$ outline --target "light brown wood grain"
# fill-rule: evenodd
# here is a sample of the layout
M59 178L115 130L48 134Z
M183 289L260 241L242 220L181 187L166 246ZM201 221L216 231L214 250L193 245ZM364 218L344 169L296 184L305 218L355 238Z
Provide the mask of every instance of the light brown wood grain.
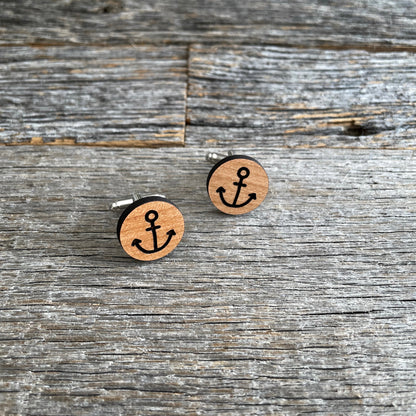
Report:
M184 219L179 209L174 205L166 201L156 200L142 203L139 199L135 205L135 207L122 222L119 235L119 240L124 251L130 256L138 260L145 261L150 261L162 258L174 250L181 240L184 233ZM154 235L152 230L153 226L157 227ZM146 252L139 249L139 247L143 248ZM163 249L159 249L168 243Z
M268 177L263 167L256 161L243 156L231 156L226 158L212 168L207 186L208 193L212 203L222 212L233 215L238 215L247 213L258 207L264 200L268 191Z

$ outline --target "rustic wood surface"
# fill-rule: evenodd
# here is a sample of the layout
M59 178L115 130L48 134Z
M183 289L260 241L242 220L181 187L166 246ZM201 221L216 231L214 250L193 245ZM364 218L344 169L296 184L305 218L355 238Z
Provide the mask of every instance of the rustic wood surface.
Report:
M416 174L415 103L416 2L412 0L281 1L66 0L0 1L0 411L0 415L300 415L414 415L416 411ZM186 232L176 250L160 260L145 263L133 260L122 249L115 233L120 213L108 211L108 204L136 192L164 194L183 212ZM228 216L218 211L207 196L206 179L212 165L204 160L206 151L233 151L257 158L269 174L269 193L259 208L243 216Z
M88 1L78 0L19 0L15 1L1 0L0 5L2 12L0 16L0 44L76 44L165 43L188 43L195 42L273 44L305 47L316 46L327 48L348 48L357 47L371 50L380 49L401 49L416 50L416 4L414 0L346 0L342 1L310 0L275 1L271 0L213 0L209 1L193 0L92 0Z
M11 414L256 414L413 414L416 409L415 383L416 335L415 258L416 160L412 151L347 150L323 149L297 150L243 149L261 161L270 176L270 192L261 207L245 216L228 216L217 211L210 202L204 184L210 165L203 161L204 152L197 149L111 149L68 147L24 147L3 148L1 163L2 270L1 297L1 398L4 412ZM118 215L106 209L114 197L140 187L144 192L161 191L180 207L186 220L186 233L176 250L160 261L140 263L127 256L120 247L115 232Z
M10 47L1 48L0 61L0 142L8 144L68 144L122 146L182 145L184 141L186 73L186 47L121 47L104 48L90 47Z
M187 144L194 146L228 146L267 145L289 147L330 147L416 149L416 127L414 113L414 97L416 93L415 58L413 53L370 53L363 51L324 51L316 49L301 50L268 46L213 46L191 45L187 63L187 47L46 47L4 47L0 62L0 87L2 110L0 116L0 144L61 144L127 146L183 145L186 136Z
M416 148L415 102L416 88L416 59L413 53L370 53L363 51L326 51L314 49L302 50L269 46L245 46L233 47L221 45L210 46L194 45L190 49L187 127L187 143L191 145L218 146L273 145L292 147L312 147L383 148Z

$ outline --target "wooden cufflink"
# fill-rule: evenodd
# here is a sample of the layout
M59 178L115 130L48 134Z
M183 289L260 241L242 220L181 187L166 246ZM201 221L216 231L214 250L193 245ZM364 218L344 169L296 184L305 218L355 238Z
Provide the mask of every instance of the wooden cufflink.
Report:
M181 240L184 233L184 219L179 209L171 202L163 196L157 195L142 197L134 195L130 199L119 201L111 204L110 209L127 207L121 215L117 225L117 236L122 247L127 254L137 260L146 261L156 260L165 256L175 249Z
M222 212L233 215L245 214L257 208L263 201L267 195L269 182L268 177L264 169L258 161L251 157L242 155L233 155L230 151L228 155L221 155L214 153L207 153L206 160L216 164L209 173L207 180L207 188L208 194L213 204Z

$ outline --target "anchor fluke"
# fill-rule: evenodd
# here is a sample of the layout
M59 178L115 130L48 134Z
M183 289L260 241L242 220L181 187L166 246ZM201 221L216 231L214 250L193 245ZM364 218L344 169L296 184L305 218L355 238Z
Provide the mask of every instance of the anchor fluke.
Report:
M143 240L137 239L135 239L133 240L131 245L134 246L138 247L142 241Z
M253 200L256 200L257 196L256 193L252 193L248 194L248 198L245 202L238 204L237 201L239 197L241 188L248 185L243 183L244 179L248 177L250 173L249 168L243 167L238 170L237 175L240 179L239 182L232 183L237 186L237 190L234 199L233 204L226 201L223 195L226 191L224 187L220 186L216 191L219 195L222 202L225 206L233 208L239 208L243 207L248 204Z
M137 247L137 249L146 254L152 254L162 250L169 244L172 238L176 233L173 228L166 233L168 237L163 245L159 247L157 239L157 230L161 228L161 226L155 224L155 223L159 216L158 212L154 210L149 210L145 215L145 221L149 223L150 227L146 228L146 231L151 231L153 239L153 250L146 249L141 246L142 240L138 239L133 240L131 245Z

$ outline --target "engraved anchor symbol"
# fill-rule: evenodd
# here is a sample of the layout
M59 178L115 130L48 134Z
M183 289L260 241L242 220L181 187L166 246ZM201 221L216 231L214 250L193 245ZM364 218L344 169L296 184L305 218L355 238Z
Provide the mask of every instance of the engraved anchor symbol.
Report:
M154 244L153 250L148 250L142 247L140 244L143 240L137 239L133 240L131 245L137 247L141 251L146 254L152 254L162 250L168 245L172 238L177 233L172 229L166 233L168 237L164 244L158 248L157 235L157 229L162 227L159 225L155 225L156 220L158 219L159 215L156 210L149 210L145 215L145 221L149 223L150 227L146 228L146 231L151 231L153 236L153 246Z
M247 167L242 167L237 171L237 175L240 181L232 183L237 186L236 193L232 205L225 200L223 195L226 191L222 186L217 189L216 192L219 193L221 200L223 204L229 207L238 208L242 207L250 203L251 201L256 199L256 193L250 193L248 199L244 203L238 204L237 203L240 193L242 187L246 187L248 185L242 182L250 175L250 171Z

